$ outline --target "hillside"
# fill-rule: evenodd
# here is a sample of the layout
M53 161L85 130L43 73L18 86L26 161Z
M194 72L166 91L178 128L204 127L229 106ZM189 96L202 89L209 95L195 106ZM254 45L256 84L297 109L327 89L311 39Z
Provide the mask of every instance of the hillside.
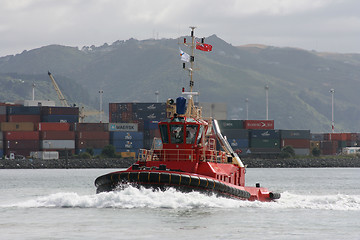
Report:
M229 119L246 119L245 98L249 98L249 119L265 119L265 85L269 84L269 118L275 120L275 127L283 129L309 129L313 132L329 132L331 124L331 88L335 88L335 126L337 131L360 132L360 107L357 103L357 89L360 89L360 54L317 53L293 48L278 48L260 45L232 46L215 35L206 38L206 42L213 45L213 52L196 52L195 60L197 70L194 75L195 89L200 91L199 100L205 102L224 102L228 103ZM147 40L139 41L135 39L124 41L120 41L98 47L93 46L81 48L52 45L24 52L20 54L0 58L0 82L3 87L0 91L0 101L12 101L18 99L30 98L32 84L35 78L39 81L39 98L57 99L47 75L48 69L53 73L64 94L78 104L87 104L97 109L100 89L104 89L105 110L110 102L155 101L155 90L160 92L159 98L161 102L178 96L182 87L188 87L188 73L182 69L182 63L179 58L178 39ZM18 82L9 80L9 78L22 79L27 86L21 88ZM188 52L185 46L181 48Z

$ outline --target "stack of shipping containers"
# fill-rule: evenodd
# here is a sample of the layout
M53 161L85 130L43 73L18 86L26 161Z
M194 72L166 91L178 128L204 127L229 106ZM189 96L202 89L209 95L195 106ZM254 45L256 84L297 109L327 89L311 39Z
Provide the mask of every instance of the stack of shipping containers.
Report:
M41 107L41 122L61 122L74 123L78 122L79 118L79 108L77 107Z
M73 131L70 131L70 123L62 122L41 122L37 124L37 129L40 135L40 146L42 150L47 151L59 151L63 156L66 150L69 155L69 153L74 154L75 150L75 135Z
M139 149L143 148L144 134L138 131L138 123L109 123L110 139L110 144L115 147L115 151L123 157L135 157L139 150Z
M249 148L249 131L243 127L243 120L219 120L218 123L222 133L227 139L234 151L241 155L246 154L246 153Z
M310 130L281 130L281 147L289 146L293 147L294 150L296 155L309 155L310 153Z
M104 123L75 123L73 126L75 133L75 143L77 154L84 152L89 148L93 149L95 155L100 154L102 150L105 146L109 145L109 137L108 124Z

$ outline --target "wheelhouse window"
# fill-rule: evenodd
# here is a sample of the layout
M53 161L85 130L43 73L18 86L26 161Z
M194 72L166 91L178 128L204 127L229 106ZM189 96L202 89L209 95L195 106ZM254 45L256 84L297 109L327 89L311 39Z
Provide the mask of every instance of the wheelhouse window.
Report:
M198 127L197 125L187 125L186 128L186 144L195 144L196 136L197 131Z
M199 144L201 140L201 138L203 134L204 128L206 128L202 125L200 125L200 128L199 133L197 139L197 144Z
M168 127L167 124L161 124L159 127L161 135L162 141L164 143L169 143L168 131Z
M184 125L182 124L171 124L170 127L170 139L172 144L180 144L184 143Z

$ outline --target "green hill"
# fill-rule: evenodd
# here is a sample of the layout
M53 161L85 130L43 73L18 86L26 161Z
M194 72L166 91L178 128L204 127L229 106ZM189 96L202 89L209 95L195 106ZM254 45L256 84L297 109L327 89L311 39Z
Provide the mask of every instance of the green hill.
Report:
M269 118L275 120L275 127L279 129L309 129L313 132L329 132L331 124L331 88L335 88L335 127L337 132L360 132L360 107L357 103L357 92L360 87L360 54L319 53L292 48L278 48L267 46L252 45L237 47L230 45L213 34L205 40L214 47L212 52L196 51L195 60L198 71L194 72L195 89L200 92L199 101L208 102L226 102L228 106L228 117L234 119L245 119L245 98L249 99L249 119L265 119L265 85L269 85ZM141 101L152 102L156 100L155 91L159 91L160 101L165 101L169 98L175 98L180 94L181 88L188 86L188 74L182 67L179 55L178 39L146 40L140 41L133 39L119 41L98 47L93 46L80 48L53 45L27 51L20 54L0 58L0 82L2 86L0 93L0 101L8 101L29 98L31 86L34 80L38 81L39 97L56 100L57 98L47 74L48 69L52 72L65 95L75 103L89 105L97 109L100 89L104 90L104 103ZM24 82L22 87L15 80L21 78ZM184 51L189 52L185 46L180 46Z

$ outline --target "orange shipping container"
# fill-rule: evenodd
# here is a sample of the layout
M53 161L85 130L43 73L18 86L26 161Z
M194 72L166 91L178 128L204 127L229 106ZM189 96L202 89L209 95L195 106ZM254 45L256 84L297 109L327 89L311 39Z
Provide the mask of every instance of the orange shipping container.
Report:
M3 131L34 131L34 123L30 122L2 122L0 125L0 130Z
M42 131L70 131L70 123L60 122L39 122L39 124L37 126L37 130Z
M309 149L310 147L310 140L308 139L282 139L281 142L281 147L290 146L294 148L305 148Z
M40 134L40 139L43 140L75 140L75 132L69 131L41 131Z

